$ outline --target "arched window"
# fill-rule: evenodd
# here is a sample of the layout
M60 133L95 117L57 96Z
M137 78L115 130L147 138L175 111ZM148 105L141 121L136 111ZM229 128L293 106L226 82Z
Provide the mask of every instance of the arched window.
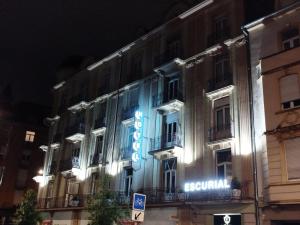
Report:
M282 107L283 109L287 109L291 108L298 107L300 106L300 94L299 87L298 74L294 74L286 76L285 76L280 79L280 85L281 101Z

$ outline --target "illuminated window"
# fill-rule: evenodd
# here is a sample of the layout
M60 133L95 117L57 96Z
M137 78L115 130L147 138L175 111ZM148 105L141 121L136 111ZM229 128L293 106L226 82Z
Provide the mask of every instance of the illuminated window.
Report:
M130 196L132 186L133 170L132 168L128 168L124 170L125 174L125 194L126 196Z
M287 109L291 108L298 107L300 106L300 100L299 81L297 73L292 75L289 75L281 78L280 81L280 88L281 100L281 104L283 109Z
M299 149L300 142L300 138L294 138L296 139L291 139L284 141L285 149L286 160L287 174L288 180L300 179L300 167L299 160L298 160L300 152Z
M300 45L299 33L298 29L291 29L283 33L282 38L282 42L284 50L287 50L296 47Z
M171 159L163 160L163 176L164 183L165 193L175 193L176 189L176 176L177 162L177 158L173 158Z
M232 167L231 150L229 149L225 149L227 150L221 150L216 152L216 167L217 177L220 178L227 178L232 176Z
M25 140L27 142L33 142L34 141L35 133L36 132L30 131L26 131Z

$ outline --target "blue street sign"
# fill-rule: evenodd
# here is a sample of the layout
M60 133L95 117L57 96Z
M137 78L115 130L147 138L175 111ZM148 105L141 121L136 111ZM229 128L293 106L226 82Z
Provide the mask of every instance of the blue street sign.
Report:
M136 210L144 211L145 209L146 199L146 195L137 193L134 193L133 198L133 209Z

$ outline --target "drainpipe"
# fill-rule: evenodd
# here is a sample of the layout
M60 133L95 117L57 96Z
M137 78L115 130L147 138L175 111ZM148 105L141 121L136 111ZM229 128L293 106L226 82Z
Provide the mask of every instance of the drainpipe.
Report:
M255 203L255 213L256 225L260 225L260 212L259 208L258 191L258 184L257 171L256 150L257 152L255 140L254 119L253 100L252 80L251 71L251 61L250 56L251 58L250 44L249 37L249 33L246 27L242 26L241 28L245 37L246 42L246 46L247 66L247 71L249 87L249 97L250 115L250 119L251 139L251 144L252 158L253 176L253 180Z

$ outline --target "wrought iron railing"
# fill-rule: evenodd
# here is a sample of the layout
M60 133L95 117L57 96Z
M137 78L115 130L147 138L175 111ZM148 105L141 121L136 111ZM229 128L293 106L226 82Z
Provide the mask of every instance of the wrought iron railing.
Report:
M207 41L207 47L209 47L213 45L221 42L229 38L230 38L231 32L230 33L230 28L231 27L227 26L225 27L221 30L217 32L214 32L209 35L208 34Z
M225 87L233 84L233 78L232 73L228 72L226 72L223 76L223 80L219 80L215 78L209 80L208 83L207 88L207 92L209 92Z
M61 171L67 171L72 169L73 168L80 168L79 157L72 157L70 158L65 160L61 160L60 162L59 169Z
M231 138L233 136L232 133L231 128L232 124L223 124L225 125L213 127L209 129L209 135L208 137L209 141L214 141L222 139Z
M183 95L181 91L177 90L177 94L175 94L172 96L168 96L167 93L160 93L156 95L152 96L152 107L157 107L161 105L176 99L182 101L183 101Z
M80 123L76 123L76 124L69 127L68 127L66 131L66 135L64 136L68 136L66 137L73 135L77 133L84 134L85 134L85 124L82 122L78 122Z
M181 135L176 133L171 133L169 134L165 134L159 137L153 138L150 139L150 151L160 150L161 149L165 149L177 146L180 147L182 147L182 142Z
M146 188L137 190L136 192L147 195L146 205L150 205L165 204L173 203L196 202L233 202L245 200L253 200L253 196L250 196L248 188L249 184L248 182L244 182L241 187L239 195L236 195L236 191L230 188L226 189L200 191L196 192L185 192L181 189L177 188L173 188L173 192L167 192L165 188ZM89 198L93 198L94 195L90 194L83 195L77 194L67 194L62 197L42 198L38 199L37 204L37 208L40 209L54 208L87 207ZM119 204L124 206L132 204L132 199L133 191L129 192L114 192L112 198L116 200Z

